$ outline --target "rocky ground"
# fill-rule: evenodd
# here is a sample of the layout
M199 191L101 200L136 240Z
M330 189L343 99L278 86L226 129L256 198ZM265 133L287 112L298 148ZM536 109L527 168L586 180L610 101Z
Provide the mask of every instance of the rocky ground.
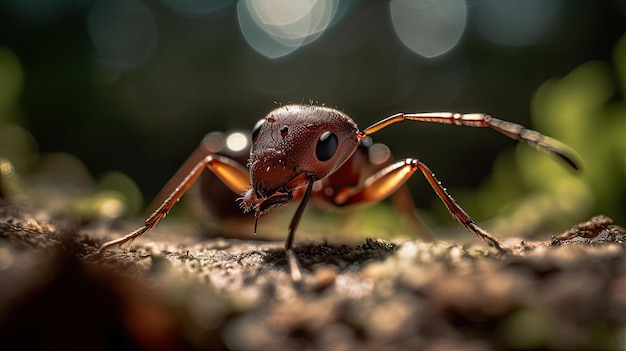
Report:
M184 225L163 223L151 234L124 248L97 253L100 243L121 235L120 223L84 222L66 215L57 215L0 202L0 345L23 349L161 349L388 350L410 349L433 350L562 349L624 349L626 338L626 231L604 215L596 217L544 242L507 239L511 254L500 254L477 240L467 247L448 242L366 240L357 246L333 246L322 243L297 243L296 252L305 276L301 284L291 282L281 242L232 239L208 239L185 234Z

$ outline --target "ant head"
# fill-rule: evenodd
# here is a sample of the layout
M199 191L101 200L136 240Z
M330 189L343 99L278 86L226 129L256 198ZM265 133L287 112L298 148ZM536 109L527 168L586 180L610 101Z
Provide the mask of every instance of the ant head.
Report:
M358 130L353 120L345 114L332 108L308 105L285 105L274 110L256 124L252 132L252 146L248 165L253 189L259 197L267 197L279 191L285 192L305 185L310 177L321 179L332 173L338 168L353 154L359 143L357 136Z

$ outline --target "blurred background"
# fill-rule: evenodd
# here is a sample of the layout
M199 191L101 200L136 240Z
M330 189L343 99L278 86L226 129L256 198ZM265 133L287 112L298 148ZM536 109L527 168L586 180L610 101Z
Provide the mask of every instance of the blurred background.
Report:
M88 194L108 200L97 204L94 215L138 216L208 132L250 128L278 103L316 103L338 108L351 116L361 128L396 112L425 112L440 111L485 112L532 128L563 141L577 151L584 164L583 172L575 173L544 154L490 130L420 123L397 125L375 135L375 141L388 144L396 157L415 157L427 164L468 212L499 236L529 235L563 229L602 212L623 225L626 218L626 115L624 96L626 77L626 2L622 0L591 1L553 0L502 1L498 0L332 1L297 0L239 1L163 0L87 0L43 1L0 1L0 161L3 193L9 197L36 200L44 189L74 199ZM418 210L434 225L456 226L423 178L417 176L409 182Z

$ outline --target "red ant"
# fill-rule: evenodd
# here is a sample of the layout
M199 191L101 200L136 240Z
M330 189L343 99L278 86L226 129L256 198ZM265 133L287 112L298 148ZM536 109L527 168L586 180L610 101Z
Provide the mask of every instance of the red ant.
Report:
M362 139L354 153L337 171L325 178L317 181L312 190L309 203L324 210L351 207L335 201L335 194L346 188L361 187L366 179L396 161L387 145L379 143L373 143L370 136ZM229 188L212 172L203 172L195 182L196 189L190 188L185 195L191 195L194 205L203 207L205 212L213 215L212 222L220 222L222 233L229 232L233 235L240 235L241 223L249 224L255 218L243 212L239 203L235 199L237 195ZM212 132L206 135L201 143L184 164L163 188L148 207L154 210L167 198L194 166L210 153L229 158L245 166L249 157L252 140L250 131L234 130L226 133ZM433 240L434 236L426 224L416 214L413 199L407 185L403 184L389 196L395 210L413 232L417 233L424 239ZM299 199L304 193L304 188L298 188L294 194L294 199Z
M252 131L252 145L246 166L230 158L210 152L205 148L187 161L180 172L170 181L177 185L140 228L121 238L107 242L101 246L100 251L134 240L156 225L196 180L206 168L210 169L218 178L236 194L241 194L240 203L244 212L254 212L255 228L261 216L300 197L301 201L290 223L285 248L294 280L300 280L300 272L292 248L295 232L309 199L314 191L325 195L325 200L337 206L343 206L380 201L394 193L419 169L455 219L480 238L488 241L501 252L508 252L497 239L474 223L470 217L454 200L426 165L417 159L408 159L397 161L375 172L358 185L345 181L352 173L343 173L359 154L358 150L364 138L393 124L406 120L491 128L516 140L521 140L558 157L577 170L578 166L569 148L560 142L517 124L501 120L484 113L466 114L445 112L437 113L399 113L385 118L361 131L350 117L341 111L328 107L309 105L285 105L273 110L264 118L257 122Z

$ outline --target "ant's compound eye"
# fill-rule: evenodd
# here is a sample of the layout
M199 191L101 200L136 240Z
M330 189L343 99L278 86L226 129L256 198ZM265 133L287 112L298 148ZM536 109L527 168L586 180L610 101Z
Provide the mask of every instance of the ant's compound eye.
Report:
M317 144L316 149L316 156L319 161L326 161L330 159L335 153L337 149L338 145L338 140L335 134L326 130L320 137Z
M255 125L253 128L251 133L252 141L255 142L258 136L260 130L265 121L265 119L260 119Z

